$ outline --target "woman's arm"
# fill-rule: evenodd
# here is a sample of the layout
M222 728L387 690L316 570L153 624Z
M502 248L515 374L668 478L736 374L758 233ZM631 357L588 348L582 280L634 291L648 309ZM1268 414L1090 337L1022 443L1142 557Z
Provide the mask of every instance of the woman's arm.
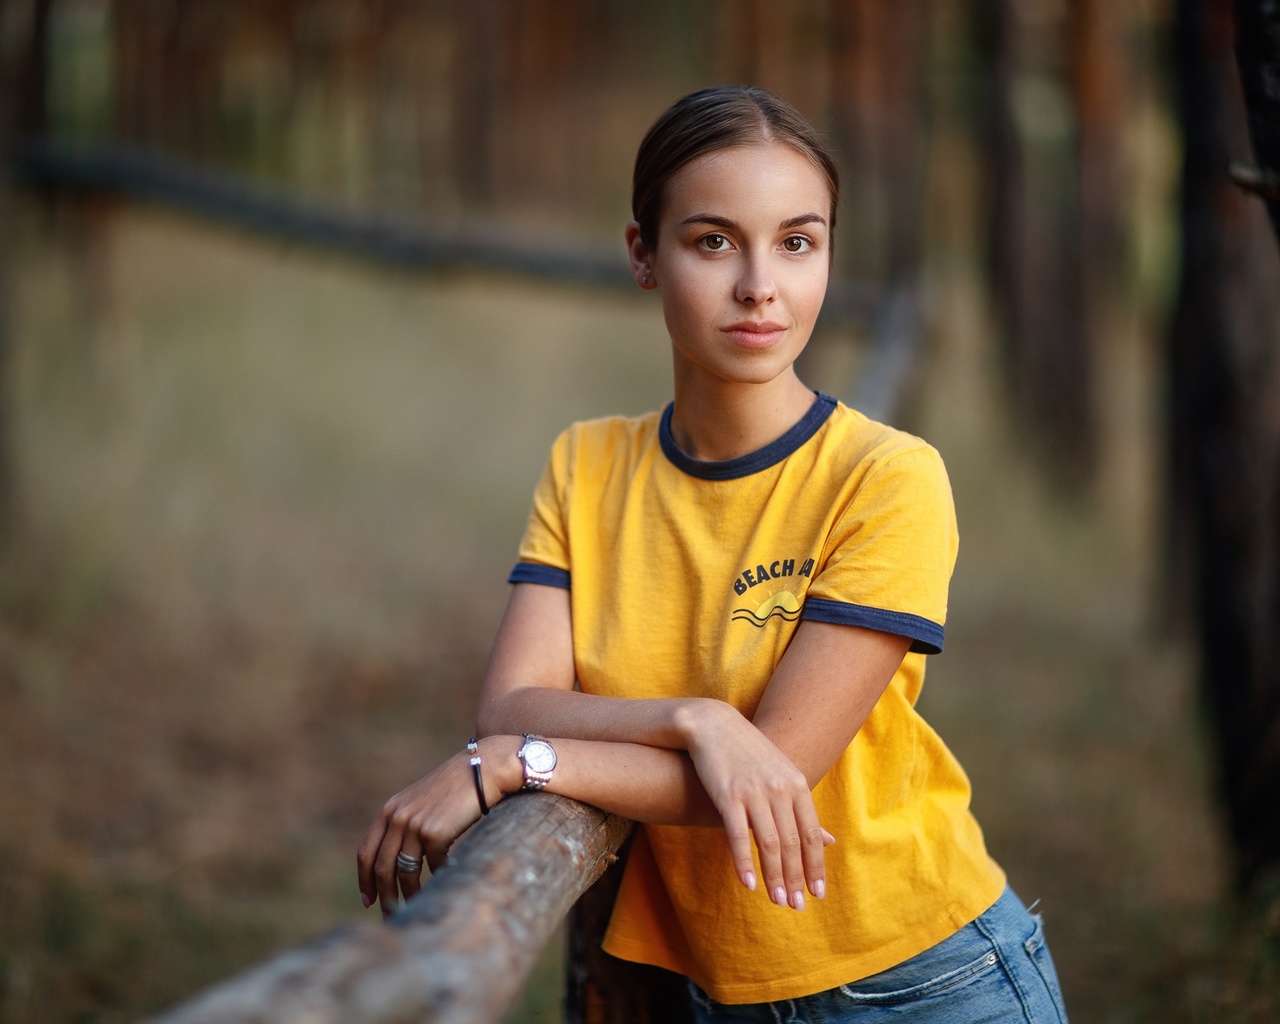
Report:
M633 754L614 765L612 751L594 754L600 760L565 794L648 823L706 824L707 804L686 788L698 782L726 830L739 877L750 889L755 887L750 838L754 837L768 894L775 898L780 884L793 904L805 878L815 895L825 887L822 864L823 836L809 793L849 744L893 676L911 642L906 637L849 626L804 621L797 630L750 722L727 703L711 699L622 699L573 692L572 634L568 591L523 583L515 586L491 658L480 700L480 729L647 745L648 762L674 761L670 778L683 780L684 789L636 793ZM696 775L691 780L682 750L687 752Z
M527 732L559 737L637 743L683 751L707 747L743 717L722 701L706 698L662 699L624 699L575 692L569 593L565 589L518 583L513 591L492 652L479 700L478 719L480 734ZM802 622L771 679L751 723L774 742L803 773L812 789L845 749L889 683L911 644L907 637L850 626Z
M739 877L754 890L753 835L767 892L777 903L802 907L805 882L815 896L824 894L822 848L828 838L819 824L809 791L846 747L892 677L910 641L870 630L808 622L802 623L770 682L752 724L728 704L713 700L628 700L575 693L568 592L531 584L516 585L499 633L480 702L487 784L493 800L520 787L517 731L553 736L560 761L549 789L643 822L694 825L724 824ZM361 890L370 901L376 891L386 910L395 899L394 854L423 852L433 868L455 838L479 816L466 760L459 755L388 802L363 843L359 854ZM416 878L404 885L406 897L417 889Z
M581 739L637 743L680 750L687 749L691 709L722 702L699 699L625 699L584 694L574 690L575 678L569 591L560 588L523 583L514 586L494 644L479 699L477 717L479 735L531 733Z

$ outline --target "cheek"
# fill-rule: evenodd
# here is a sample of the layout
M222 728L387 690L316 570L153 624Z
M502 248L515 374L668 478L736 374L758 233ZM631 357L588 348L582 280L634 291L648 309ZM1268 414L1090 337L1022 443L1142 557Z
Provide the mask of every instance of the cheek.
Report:
M671 333L683 332L698 325L703 318L696 291L681 288L668 290L663 293L663 307L664 319Z
M815 316L822 304L826 294L828 281L828 276L825 270L821 273L811 273L803 275L794 282L792 294L796 297L797 311L803 310L810 316Z
M691 323L704 319L715 304L714 297L718 292L714 276L706 273L706 267L684 267L674 266L663 282L661 292L664 314L669 323Z
M824 274L820 282L814 288L812 295L812 299L815 309L815 313L822 305L826 295L828 283L827 275Z

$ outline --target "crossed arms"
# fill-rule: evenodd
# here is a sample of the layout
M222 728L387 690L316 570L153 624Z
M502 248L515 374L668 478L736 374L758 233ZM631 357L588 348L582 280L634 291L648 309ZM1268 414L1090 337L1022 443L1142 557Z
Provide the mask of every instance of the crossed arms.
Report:
M551 737L559 759L549 790L644 823L725 828L738 878L752 891L759 884L773 902L803 910L805 890L821 899L825 894L823 847L834 840L820 825L810 792L848 745L894 675L911 642L906 637L849 626L802 621L775 672L751 721L723 701L708 698L632 699L597 696L576 691L569 592L536 584L515 584L496 640L480 695L478 723L486 796L491 805L522 786L522 767L516 755L524 732ZM366 906L378 899L385 914L421 887L417 874L396 873L396 853L423 857L432 871L441 864L451 844L481 815L467 756L462 752L388 800L361 843L357 857L359 884ZM753 840L762 878L756 879Z

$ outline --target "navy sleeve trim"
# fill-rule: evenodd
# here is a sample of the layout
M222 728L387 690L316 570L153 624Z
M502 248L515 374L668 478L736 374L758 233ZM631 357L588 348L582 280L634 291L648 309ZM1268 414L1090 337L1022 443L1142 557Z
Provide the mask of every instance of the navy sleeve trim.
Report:
M528 562L518 562L508 577L508 583L512 584L521 583L532 583L556 587L567 590L571 589L571 575L569 571L541 564Z
M944 643L944 627L923 617L907 613L897 612L826 599L809 597L804 604L800 619L843 625L863 627L906 637L912 640L910 651L914 653L933 654L941 653Z

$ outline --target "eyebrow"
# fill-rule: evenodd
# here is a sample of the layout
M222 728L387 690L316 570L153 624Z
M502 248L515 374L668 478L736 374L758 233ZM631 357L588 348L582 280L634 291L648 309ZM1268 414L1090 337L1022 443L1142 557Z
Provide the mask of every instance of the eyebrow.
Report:
M729 229L736 228L738 225L730 219L708 213L699 213L682 220L681 225L704 223ZM784 230L812 223L818 223L826 226L827 222L825 218L816 213L806 213L788 219L781 223L780 229Z

